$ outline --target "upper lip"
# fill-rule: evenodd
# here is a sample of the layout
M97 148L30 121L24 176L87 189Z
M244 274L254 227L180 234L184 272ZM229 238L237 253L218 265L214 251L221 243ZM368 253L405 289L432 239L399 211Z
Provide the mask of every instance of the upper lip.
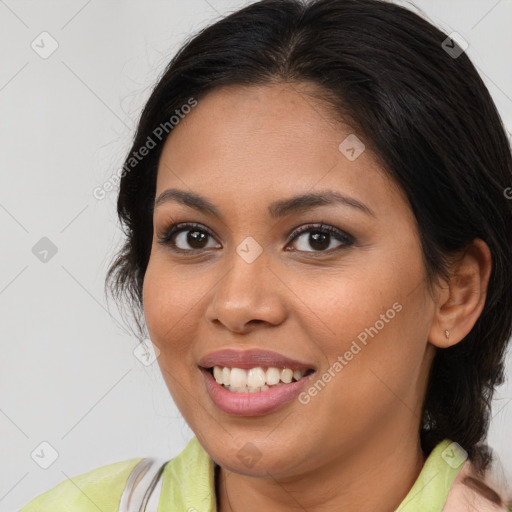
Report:
M257 349L240 350L232 349L223 349L223 350L212 352L201 358L198 365L204 368L210 368L214 366L247 369L258 367L267 367L288 368L294 370L303 370L314 369L313 365L289 358L275 352Z

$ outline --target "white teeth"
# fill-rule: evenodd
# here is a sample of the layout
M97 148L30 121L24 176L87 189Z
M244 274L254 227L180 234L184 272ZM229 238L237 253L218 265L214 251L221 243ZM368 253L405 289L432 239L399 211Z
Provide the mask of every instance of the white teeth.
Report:
M292 370L288 368L280 369L276 367L270 367L266 369L259 367L252 368L248 370L237 368L233 368L213 366L213 375L217 383L225 386L228 390L236 392L248 392L250 393L268 390L270 386L273 386L291 383L294 378L297 382L306 374L305 370Z
M285 383L291 383L293 376L293 371L290 369L289 369L286 368L281 371L281 377L280 375L281 380Z
M266 381L266 374L262 367L255 367L257 368L250 369L247 376L247 385L250 387L258 388L264 385Z
M305 372L306 371L300 370L295 370L293 373L293 377L295 380L299 380L304 376Z
M213 369L213 373L215 380L219 383L223 383L223 371L221 367L215 366Z
M230 385L230 376L231 372L230 368L226 367L222 368L222 382L218 382L225 385ZM215 372L215 368L214 366L214 370Z
M247 386L247 371L243 369L237 368L231 368L230 386L237 388L243 388Z
M280 372L278 368L274 367L270 367L267 369L266 376L266 381L268 385L277 385L280 380Z

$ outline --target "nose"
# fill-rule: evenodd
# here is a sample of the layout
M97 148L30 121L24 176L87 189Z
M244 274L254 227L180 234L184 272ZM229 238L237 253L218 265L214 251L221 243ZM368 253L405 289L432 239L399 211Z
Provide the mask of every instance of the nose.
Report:
M278 325L283 322L286 317L285 298L286 287L278 277L278 269L271 267L270 260L264 250L254 261L246 260L235 251L227 264L228 269L215 286L205 314L208 321L222 325L227 329L236 333L248 333L260 324Z

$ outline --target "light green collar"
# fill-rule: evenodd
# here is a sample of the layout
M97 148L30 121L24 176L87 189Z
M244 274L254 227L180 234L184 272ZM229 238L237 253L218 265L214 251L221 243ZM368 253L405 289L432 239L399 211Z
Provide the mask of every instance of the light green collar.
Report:
M201 445L195 436L180 454L167 464L163 476L161 499L158 508L158 512L192 511L197 512L216 512L215 477L215 463ZM395 512L441 512L451 487L464 461L458 446L448 440L444 440L436 446L427 459L418 478L409 492Z
M158 512L216 512L215 479L215 463L201 445L195 436L189 442L183 451L166 465L163 475L161 497L158 508Z
M445 439L436 446L427 459L416 481L411 489L398 508L395 512L441 512L446 501L451 487L466 458L457 444Z

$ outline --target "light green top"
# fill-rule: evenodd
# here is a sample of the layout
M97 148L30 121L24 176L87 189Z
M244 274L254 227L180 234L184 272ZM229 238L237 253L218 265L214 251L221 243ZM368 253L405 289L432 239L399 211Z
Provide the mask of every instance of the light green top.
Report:
M64 481L31 501L19 512L117 512L124 487L131 471L140 462L141 457L101 467ZM195 436L182 452L166 465L163 475L162 489L158 512L216 512L215 481L215 463L202 447ZM395 512L441 512L449 491L464 461L448 439L438 444L427 459L418 478L406 497Z

